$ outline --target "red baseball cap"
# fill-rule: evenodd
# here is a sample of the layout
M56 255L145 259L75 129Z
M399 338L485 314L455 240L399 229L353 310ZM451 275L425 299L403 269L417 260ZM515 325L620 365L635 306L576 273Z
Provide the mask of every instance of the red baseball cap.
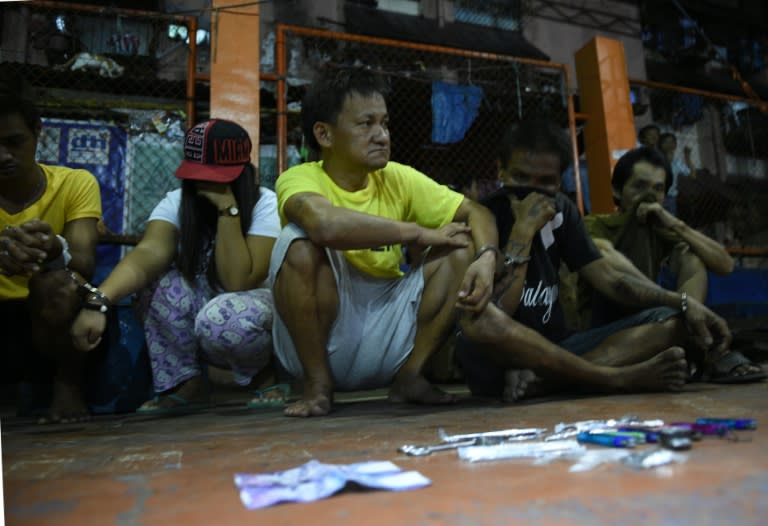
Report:
M184 158L175 173L176 178L223 183L229 183L238 177L250 160L252 145L247 131L234 122L222 119L213 119L196 124L187 132L184 143Z

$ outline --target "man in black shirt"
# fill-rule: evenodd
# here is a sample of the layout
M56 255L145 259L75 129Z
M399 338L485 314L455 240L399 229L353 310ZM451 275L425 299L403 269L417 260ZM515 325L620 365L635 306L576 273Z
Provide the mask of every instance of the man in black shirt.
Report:
M501 251L492 246L481 249L496 252L500 278L495 286L494 300L480 315L463 315L458 353L472 393L485 396L503 396L507 401L531 394L535 383L539 386L609 392L679 390L684 385L688 370L685 350L681 347L715 350L728 348L731 337L725 322L695 299L667 290L619 271L607 264L587 233L577 209L559 190L562 170L567 165L570 147L563 131L547 121L520 122L505 134L499 150L500 176L504 186L482 202L496 215ZM559 270L561 261L604 295L624 304L647 308L637 314L602 327L570 335L559 299Z

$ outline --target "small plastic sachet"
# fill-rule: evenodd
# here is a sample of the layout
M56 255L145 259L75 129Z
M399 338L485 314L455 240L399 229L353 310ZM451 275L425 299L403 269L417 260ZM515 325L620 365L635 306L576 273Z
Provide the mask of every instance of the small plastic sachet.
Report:
M431 481L416 471L404 471L396 465L387 461L372 461L350 464L326 464L313 460L305 464L288 470L263 474L255 474L239 473L234 476L234 483L239 488L241 500L247 509L257 509L266 507L282 502L310 502L326 498L340 491L350 482L367 488L400 491L416 489L430 485Z
M586 451L586 448L575 440L558 440L560 441L517 443L504 443L496 445L483 445L459 447L458 452L459 458L472 462L519 458L538 458L552 456L572 455L576 453Z

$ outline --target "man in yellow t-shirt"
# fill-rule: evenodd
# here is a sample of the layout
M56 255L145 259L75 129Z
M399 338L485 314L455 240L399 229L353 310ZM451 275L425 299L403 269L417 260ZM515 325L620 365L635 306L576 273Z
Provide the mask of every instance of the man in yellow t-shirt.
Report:
M497 253L497 233L492 215L481 206L411 168L390 161L390 142L386 101L387 88L382 79L368 69L354 68L343 70L326 70L309 88L302 104L304 136L315 150L320 151L322 161L298 165L283 173L277 180L278 208L284 228L273 249L269 275L277 305L272 332L276 355L286 372L304 381L302 399L284 409L287 416L321 416L331 411L333 390L354 390L390 386L390 401L436 404L452 403L455 398L431 385L422 375L422 367L447 336L454 322L454 307L477 313L484 308L491 296ZM405 247L409 261L408 271L400 269Z
M39 114L31 100L25 97L23 84L17 79L3 78L0 83L0 318L5 334L17 335L12 340L6 339L1 356L0 380L4 383L27 381L37 383L52 382L53 396L48 414L42 422L68 422L85 420L89 417L82 393L84 354L75 352L69 333L69 327L80 305L78 283L83 283L93 274L97 236L97 221L102 216L99 189L95 176L86 171L35 163L35 153L41 126Z

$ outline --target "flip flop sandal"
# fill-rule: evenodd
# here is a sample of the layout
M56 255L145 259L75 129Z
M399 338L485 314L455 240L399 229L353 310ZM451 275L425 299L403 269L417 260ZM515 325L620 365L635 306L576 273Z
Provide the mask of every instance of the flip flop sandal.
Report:
M161 398L172 399L176 404L172 406L168 407L155 406L151 407L140 407L136 410L136 414L157 416L176 415L180 415L192 413L206 409L210 407L209 402L191 402L178 394L172 393L163 397L156 397L152 400L157 404Z
M750 383L759 381L765 379L768 375L762 368L759 372L749 373L741 375L733 374L736 368L742 365L747 365L759 366L747 358L740 352L732 350L713 361L710 368L708 381L712 383L729 384Z
M252 409L283 407L291 394L291 388L289 384L285 383L278 383L263 389L253 391L254 398L246 404L247 408ZM283 396L280 398L267 398L265 394L279 390Z

